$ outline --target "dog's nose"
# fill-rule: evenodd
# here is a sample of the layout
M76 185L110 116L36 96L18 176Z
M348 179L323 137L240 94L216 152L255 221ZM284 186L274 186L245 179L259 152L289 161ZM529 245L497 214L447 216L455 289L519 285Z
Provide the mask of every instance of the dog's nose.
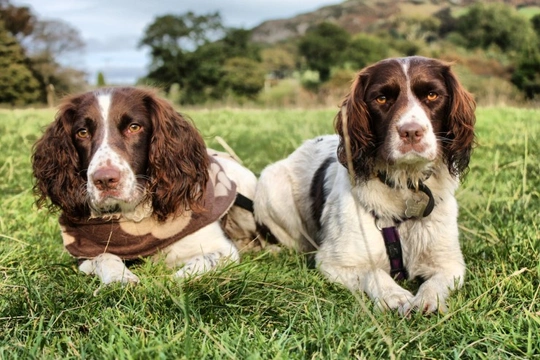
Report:
M115 189L118 185L120 178L120 171L113 167L103 167L94 172L92 179L93 184L100 190L106 190Z
M414 123L406 123L398 128L398 132L401 139L411 144L415 144L421 141L424 135L424 128L420 124Z

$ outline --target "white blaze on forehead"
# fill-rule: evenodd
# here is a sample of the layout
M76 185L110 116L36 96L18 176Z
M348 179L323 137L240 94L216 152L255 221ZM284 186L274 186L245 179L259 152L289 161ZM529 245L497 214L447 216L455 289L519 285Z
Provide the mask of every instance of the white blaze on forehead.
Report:
M407 58L400 62L405 76L406 82L407 100L407 107L406 111L402 114L396 124L398 127L411 122L417 123L422 126L426 130L431 130L431 124L430 120L421 105L417 97L413 93L411 85L411 81L409 71L410 67L410 63Z
M111 100L111 95L109 94L99 94L101 95L97 95L98 104L100 109L102 119L104 127L105 132L104 133L105 137L104 138L104 142L106 142L106 140L108 133L109 112Z
M101 123L98 127L102 129L102 136L101 143L98 148L91 161L88 169L89 175L93 175L94 171L105 164L106 160L111 159L111 150L109 146L109 116L111 101L111 94L98 94L96 96L101 115Z
M420 155L430 158L435 157L437 150L437 142L430 119L420 101L413 92L411 84L410 71L410 61L407 59L401 59L399 62L403 71L406 81L405 88L407 100L407 104L397 119L395 123L394 131L392 131L389 139L391 152L390 157L394 159L398 159L409 156L411 154L402 154L400 150L402 140L398 132L401 126L412 123L420 125L424 130L424 135L422 141L426 149L422 151Z

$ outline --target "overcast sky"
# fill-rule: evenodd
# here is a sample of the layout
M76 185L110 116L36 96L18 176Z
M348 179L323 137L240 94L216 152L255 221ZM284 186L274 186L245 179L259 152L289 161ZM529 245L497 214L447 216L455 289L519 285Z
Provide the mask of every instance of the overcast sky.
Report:
M39 19L60 19L77 28L86 44L84 53L69 59L61 59L61 61L86 71L90 82L95 83L97 71L104 72L107 83L124 84L133 84L138 77L145 75L149 60L147 49L137 49L137 45L146 27L158 16L171 13L180 14L191 11L198 15L219 11L225 26L249 29L254 27L266 20L285 18L315 10L323 6L339 3L340 0L139 0L12 0L12 4L30 6Z

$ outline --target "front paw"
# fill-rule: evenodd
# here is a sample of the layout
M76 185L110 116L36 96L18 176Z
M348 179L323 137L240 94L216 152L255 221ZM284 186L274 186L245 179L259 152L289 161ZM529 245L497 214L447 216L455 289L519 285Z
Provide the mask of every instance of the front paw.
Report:
M415 297L410 302L406 303L399 307L399 313L403 316L409 316L412 311L419 311L425 314L429 314L437 312L442 313L446 313L448 310L445 300L446 296L435 292L425 291L419 291Z
M374 300L377 308L382 311L399 309L409 303L413 301L413 295L408 291L398 286L397 288L387 291L380 297Z
M120 283L123 285L132 284L136 284L140 281L138 277L128 269L126 268L122 271L112 271L102 275L101 279L103 285L108 285L114 283Z
M204 255L196 256L191 259L187 262L185 264L181 269L176 272L174 276L177 278L187 278L194 277L201 274L206 272L212 267L210 263L209 265Z

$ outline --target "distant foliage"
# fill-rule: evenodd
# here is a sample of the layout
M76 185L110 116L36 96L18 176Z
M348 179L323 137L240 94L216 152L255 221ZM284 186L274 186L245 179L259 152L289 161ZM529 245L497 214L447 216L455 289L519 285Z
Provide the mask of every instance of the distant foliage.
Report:
M524 52L518 62L515 70L512 76L512 81L517 87L523 91L528 99L533 99L540 94L540 49L536 49L526 52Z
M359 70L364 67L387 57L389 53L389 44L381 38L372 35L364 34L357 34L350 42L346 48L344 56L346 62L356 70Z
M199 15L189 12L182 15L167 15L156 18L147 28L144 35L139 44L150 48L152 59L150 70L146 77L146 81L160 86L169 93L173 84L177 84L182 90L179 94L179 102L187 104L203 103L210 100L219 100L231 93L243 96L249 94L250 98L261 89L264 84L264 71L254 71L254 61L260 66L261 61L259 47L250 42L250 31L241 29L227 29L222 25L219 13ZM236 68L237 63L245 64L245 72L250 75L241 77ZM254 85L263 83L262 87Z
M39 83L32 73L25 56L23 50L15 38L2 26L1 20L0 22L0 103L6 103L14 106L18 106L36 102L40 99Z
M342 28L337 25L328 22L324 22L309 29L304 37L300 41L298 46L299 52L304 58L309 69L318 71L321 83L327 81L330 77L330 72L332 67L344 62L343 54L350 40L350 34Z
M84 46L78 30L69 24L59 20L40 20L34 15L29 7L12 5L9 0L0 0L0 23L1 33L0 46L12 56L16 53L17 60L2 56L0 62L6 62L6 67L0 66L0 77L6 76L6 82L2 81L0 88L0 103L15 95L7 95L7 88L9 83L17 79L16 90L19 105L34 102L49 102L54 97L52 92L64 94L79 91L86 87L85 75L82 71L61 65L58 60L61 57L79 52ZM20 50L14 51L5 49L14 49L13 40ZM37 99L35 95L37 90Z
M533 29L539 38L540 36L540 14L538 14L534 16L530 19Z
M278 79L282 79L286 77L291 75L295 69L296 65L295 55L294 53L296 49L292 51L288 51L283 47L274 47L270 48L264 49L261 52L262 61L266 71L273 78Z
M535 35L529 22L526 18L518 13L515 8L508 5L499 3L487 4L479 2L471 6L466 14L458 18L456 26L457 32L465 39L465 43L468 48L481 48L486 49L494 45L504 52L512 51L517 52L527 48L530 44L535 42Z
M99 87L105 87L106 85L106 83L104 75L102 71L99 71L97 75L96 86Z
M226 89L230 89L236 96L254 99L259 92L264 88L265 71L261 63L244 57L235 57L227 60L223 68L224 73L221 84Z

